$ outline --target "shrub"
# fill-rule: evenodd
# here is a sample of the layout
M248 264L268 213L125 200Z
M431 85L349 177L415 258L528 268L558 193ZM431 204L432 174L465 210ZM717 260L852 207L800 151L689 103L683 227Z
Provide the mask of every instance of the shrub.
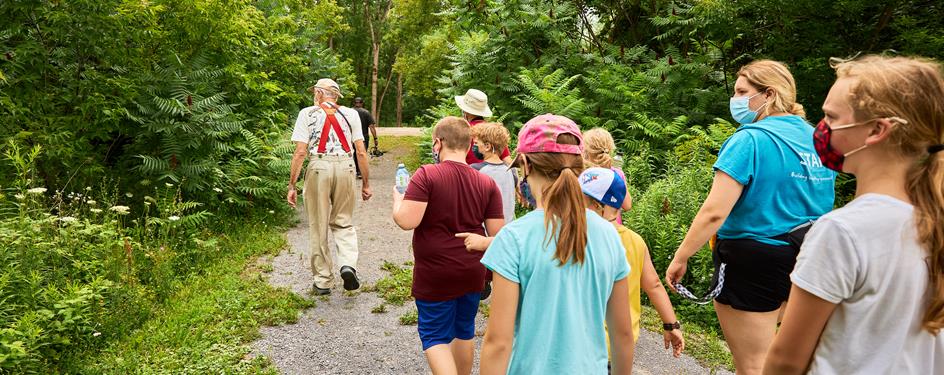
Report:
M653 262L658 273L663 276L666 269L706 196L712 182L712 169L710 164L701 161L683 164L675 163L670 166L664 177L657 180L647 187L644 193L634 200L634 207L627 215L626 225L641 235L649 247ZM687 273L681 282L697 293L707 291L710 285L713 267L710 251L703 248L689 260ZM707 327L716 325L716 318L711 305L699 306L686 301L674 293L670 293L677 312L688 322L697 322Z

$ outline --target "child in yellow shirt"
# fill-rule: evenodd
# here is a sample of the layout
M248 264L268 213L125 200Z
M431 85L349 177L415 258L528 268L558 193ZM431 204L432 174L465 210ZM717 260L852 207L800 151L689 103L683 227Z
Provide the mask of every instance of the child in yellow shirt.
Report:
M670 299L655 269L645 242L638 234L616 222L627 190L625 181L610 168L587 168L579 178L588 208L613 223L620 237L626 252L626 259L630 267L630 273L628 277L631 316L634 338L638 342L641 312L641 289L645 292L664 323L664 343L667 350L671 345L674 357L679 357L684 347L684 339Z

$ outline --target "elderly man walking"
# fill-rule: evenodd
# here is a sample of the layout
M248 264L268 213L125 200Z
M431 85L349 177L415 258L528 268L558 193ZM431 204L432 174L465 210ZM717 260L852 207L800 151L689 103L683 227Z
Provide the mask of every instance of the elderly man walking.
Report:
M296 185L305 157L310 158L305 177L303 194L309 221L311 266L314 277L313 292L318 295L328 295L335 282L333 261L327 240L329 227L337 248L337 260L340 266L339 271L345 290L354 290L360 287L356 272L356 265L358 256L356 232L352 220L355 199L355 154L361 166L362 179L361 198L367 202L372 195L369 185L367 155L359 115L355 110L335 104L341 96L340 86L332 79L321 79L308 90L314 93L315 105L301 110L297 118L291 140L297 144L293 157L287 196L288 204L295 208L297 198Z

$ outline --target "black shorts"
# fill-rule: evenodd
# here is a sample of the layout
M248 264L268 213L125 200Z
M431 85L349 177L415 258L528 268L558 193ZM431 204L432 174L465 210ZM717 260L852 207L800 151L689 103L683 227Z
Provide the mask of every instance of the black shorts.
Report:
M798 252L794 246L786 245L773 245L749 239L719 239L713 252L713 260L716 272L722 262L726 263L725 278L723 288L715 300L738 310L754 312L769 312L779 309L788 298L791 285L789 276L795 265Z

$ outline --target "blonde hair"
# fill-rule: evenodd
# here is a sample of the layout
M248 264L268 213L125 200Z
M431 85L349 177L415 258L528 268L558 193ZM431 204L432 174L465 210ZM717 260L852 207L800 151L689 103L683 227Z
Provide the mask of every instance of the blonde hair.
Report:
M806 115L802 105L796 102L796 84L794 78L785 64L771 60L756 60L744 66L738 71L738 75L743 77L756 89L760 91L772 90L774 94L769 103L762 111L765 115L784 112L793 114L802 117Z
M613 157L616 146L614 140L609 132L602 128L594 128L583 133L584 145L584 152L583 156L588 167L592 167L613 168L615 165Z
M504 127L502 123L492 122L482 123L472 127L472 137L490 146L493 153L501 153L508 145L510 137L509 131Z
M468 123L463 118L452 116L447 116L440 120L435 126L432 134L434 138L439 138L445 148L462 151L468 149L471 142L470 127Z
M888 142L900 155L918 160L909 170L906 183L908 194L915 207L915 220L919 241L929 252L930 298L923 320L924 328L935 335L944 327L944 152L929 154L931 145L944 144L944 77L941 64L932 60L920 58L888 57L873 55L850 61L831 60L839 79L853 79L849 94L849 100L857 121L866 121L871 119L897 117L902 119L891 131Z

